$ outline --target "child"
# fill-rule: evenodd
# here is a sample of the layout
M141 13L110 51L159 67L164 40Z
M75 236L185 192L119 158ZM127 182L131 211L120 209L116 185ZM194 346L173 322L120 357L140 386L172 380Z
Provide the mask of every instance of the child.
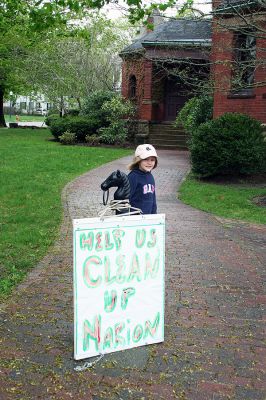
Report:
M151 170L157 167L157 159L158 157L155 149L152 145L148 144L144 144L138 146L135 151L135 155L133 161L127 168L132 171L128 174L128 178L130 183L130 198L129 200L132 207L140 208L143 214L156 214L157 212L156 196L155 191L155 183L153 175L151 174Z

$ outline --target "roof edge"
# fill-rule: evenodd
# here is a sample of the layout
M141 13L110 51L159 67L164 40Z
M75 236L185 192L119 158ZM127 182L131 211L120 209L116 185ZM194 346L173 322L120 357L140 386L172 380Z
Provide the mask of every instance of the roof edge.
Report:
M234 14L234 10L237 9L237 10L241 9L245 9L251 6L253 7L256 6L266 6L265 0L249 0L245 3L241 2L233 4L225 5L218 6L218 7L210 13L213 15L219 14L221 15L225 14L229 15Z

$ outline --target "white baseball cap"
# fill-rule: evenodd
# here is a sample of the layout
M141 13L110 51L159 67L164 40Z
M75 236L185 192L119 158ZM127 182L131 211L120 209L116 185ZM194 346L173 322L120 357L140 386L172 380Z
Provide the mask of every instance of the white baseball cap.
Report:
M154 147L150 144L142 144L137 147L135 151L135 155L136 159L137 157L141 159L142 160L147 158L153 156L157 158L157 153Z

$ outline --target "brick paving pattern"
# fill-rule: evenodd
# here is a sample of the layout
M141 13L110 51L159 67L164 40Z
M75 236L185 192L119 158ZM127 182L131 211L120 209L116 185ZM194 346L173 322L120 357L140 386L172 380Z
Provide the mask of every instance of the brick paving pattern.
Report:
M189 169L188 152L160 150L159 167L155 171L159 212L166 214L166 262L165 339L164 343L132 349L107 355L91 369L81 372L74 371L75 365L82 365L84 361L77 362L73 361L72 248L72 218L95 217L102 208L102 194L98 185L115 169L124 170L131 158L125 158L112 162L85 174L69 184L63 191L64 219L59 240L51 251L36 267L8 302L2 306L0 399L49 399L104 400L151 399L210 400L235 399L266 400L265 357L265 270L266 260L265 247L266 227L222 219L194 209L181 203L177 198L177 190Z

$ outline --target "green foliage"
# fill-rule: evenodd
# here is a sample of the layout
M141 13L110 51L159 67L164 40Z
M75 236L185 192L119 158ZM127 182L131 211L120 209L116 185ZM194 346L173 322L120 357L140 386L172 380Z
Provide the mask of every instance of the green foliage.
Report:
M51 119L49 122L50 125L49 125L52 135L57 139L66 131L68 130L68 119L65 117L58 117L60 118Z
M122 118L129 117L133 115L135 110L134 107L130 101L126 100L124 100L121 96L115 95L117 96L113 97L109 100L105 101L101 108L104 113L105 113L107 121L111 123L116 122L117 122Z
M192 170L198 177L207 177L219 174L249 174L265 170L265 165L266 143L263 137L261 124L256 120L246 115L234 113L227 113L218 118L200 125L193 135L190 146L192 165Z
M179 113L176 120L176 125L180 123L182 124L184 128L187 133L192 134L195 132L199 125L212 119L213 111L213 97L204 95L199 97L194 97L187 101L186 103Z
M72 116L78 116L80 112L80 110L78 109L70 109L67 111L67 115Z
M123 144L126 140L128 131L126 127L127 120L134 112L134 108L130 101L123 100L120 96L117 96L106 102L102 105L102 109L106 114L106 119L111 124L107 127L102 127L99 131L101 142L109 144Z
M51 126L51 124L52 122L57 120L61 118L60 117L59 114L48 114L45 119L45 123L47 126Z
M68 122L68 130L74 133L75 133L78 142L84 142L85 140L86 135L92 132L96 132L97 126L94 120L89 118L80 116L75 116L77 117L66 117L66 118Z
M12 20L21 18L26 15L28 16L30 25L34 31L40 31L60 25L65 25L70 20L80 15L84 17L90 12L96 9L101 9L107 4L109 4L109 0L55 0L31 2L27 0L3 0L0 4L0 12L3 16L0 21L1 23L0 27L4 30L6 30L6 20L8 19ZM165 11L166 9L175 5L175 0L166 0L159 4L153 2L150 7L140 0L123 0L122 3L128 10L129 16L129 20L133 23L141 19L150 15L152 9L159 9ZM191 4L194 0L187 0L185 3Z
M76 143L76 137L75 133L69 132L71 131L67 131L63 133L64 134L60 136L60 139L59 137L61 143L65 145L72 145Z
M60 116L60 112L59 109L55 108L50 108L47 113L47 116L53 115L57 115L58 117Z
M68 116L60 118L54 119L50 122L50 128L51 132L57 140L64 132L68 131L74 133L78 142L84 142L86 135L95 132L98 127L95 121L86 117L78 116L75 117Z
M118 84L120 73L120 67L115 61L120 50L126 46L130 40L128 34L132 29L128 25L111 21L104 16L90 12L95 5L87 1L57 0L31 2L24 0L3 0L0 5L0 26L2 34L0 65L0 96L2 92L6 101L10 99L9 93L13 92L14 97L20 94L27 95L34 93L43 93L50 102L57 104L59 109L64 108L64 97L73 108L93 90L110 88ZM5 123L0 111L0 125ZM82 24L77 23L80 18L84 19ZM79 4L79 8L73 7L73 3ZM82 14L76 11L82 8ZM83 25L86 19L86 26Z
M103 104L108 101L112 99L112 98L117 95L113 92L109 91L98 90L100 91L95 91L90 94L86 99L82 108L80 114L81 115L85 116L94 121L98 128L105 126L108 126L108 119L107 121L108 110L102 108Z
M86 135L85 139L86 143L90 144L92 146L98 146L100 143L100 137L95 134L91 135Z
M100 136L100 140L102 143L109 144L124 144L126 140L127 136L127 130L124 125L124 121L118 121L120 122L115 122L110 125L110 126L105 128L101 128L99 131Z
M52 118L48 119L50 129L54 137L57 139L67 131L74 133L78 142L91 141L90 136L98 134L101 136L101 142L110 144L119 143L124 143L127 135L127 130L125 126L127 121L126 117L128 117L133 114L134 109L129 101L125 101L119 96L111 92L101 92L97 91L89 97L83 110L83 115L75 116L65 116L61 118Z

